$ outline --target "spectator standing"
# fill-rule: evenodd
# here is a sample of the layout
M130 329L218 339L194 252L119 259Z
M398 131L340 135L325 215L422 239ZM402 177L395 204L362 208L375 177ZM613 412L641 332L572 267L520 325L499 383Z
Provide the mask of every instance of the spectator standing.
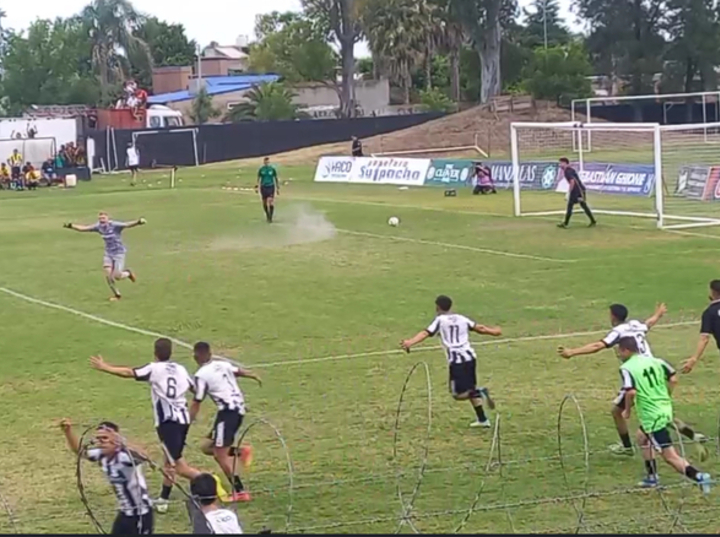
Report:
M355 157L363 157L363 146L361 140L359 140L356 136L352 136L352 156Z
M66 167L66 163L64 155L65 155L65 147L64 144L56 154L54 158L54 167L56 172Z
M137 178L138 170L140 159L139 151L133 142L129 142L128 147L126 151L128 169L131 171L131 186L134 186L135 182Z
M11 170L11 180L14 188L21 189L22 187L22 183L21 170L23 159L22 155L19 153L18 149L14 149L11 155L8 160Z

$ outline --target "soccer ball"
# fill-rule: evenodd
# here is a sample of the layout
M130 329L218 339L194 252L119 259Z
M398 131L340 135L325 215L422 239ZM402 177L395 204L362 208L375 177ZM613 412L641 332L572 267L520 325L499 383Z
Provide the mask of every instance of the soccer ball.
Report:
M397 227L398 226L400 222L399 218L392 216L394 217L390 217L387 224L393 227Z

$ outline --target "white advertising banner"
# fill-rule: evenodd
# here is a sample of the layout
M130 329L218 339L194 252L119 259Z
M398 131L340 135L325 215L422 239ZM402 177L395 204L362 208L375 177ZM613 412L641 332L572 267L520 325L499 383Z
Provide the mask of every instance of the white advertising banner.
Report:
M315 176L315 182L339 182L363 184L380 184L406 186L423 186L431 162L431 159L418 159L383 157L379 158L365 157L322 157L318 163Z

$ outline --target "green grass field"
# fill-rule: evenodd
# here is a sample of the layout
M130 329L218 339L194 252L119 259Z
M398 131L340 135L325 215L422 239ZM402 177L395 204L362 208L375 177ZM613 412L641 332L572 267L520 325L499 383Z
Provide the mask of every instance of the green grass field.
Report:
M249 405L248 425L261 418L275 426L287 445L294 472L290 476L285 452L272 427L261 421L245 437L256 449L255 463L245 478L255 496L252 503L239 506L240 519L249 532L268 527L295 532L394 532L403 512L397 489L408 503L424 462L425 474L414 497L411 519L417 530L451 532L468 516L462 531L525 532L574 531L582 508L584 532L715 532L720 490L705 499L663 465L664 493L632 490L644 471L641 458L615 459L605 448L617 438L608 412L618 386L617 360L612 352L566 361L556 355L557 346L594 341L607 329L607 305L624 302L634 317L649 317L657 301L667 301L670 313L649 339L656 353L677 365L693 351L709 280L716 277L719 230L711 228L689 235L656 231L652 220L604 217L596 229L587 229L581 213L570 230L557 230L554 218L513 218L511 195L444 197L440 188L401 190L392 187L312 184L312 167L282 168L287 184L278 202L277 225L265 225L257 196L245 189L253 184L255 168L223 166L180 171L178 189L168 190L166 173L147 174L145 183L131 189L125 175L97 179L72 191L0 192L0 321L2 328L0 486L20 532L94 532L75 487L75 459L65 447L57 422L65 416L86 427L107 418L118 422L130 438L145 445L159 462L147 386L91 371L88 358L97 352L113 363L138 366L152 359L152 336L105 324L105 320L191 342L206 338L219 352L259 371L265 386L242 383ZM397 351L398 342L425 327L434 316L433 299L441 292L454 298L457 310L481 322L504 327L501 340L476 338L480 379L496 395L499 442L493 447L493 431L469 430L473 410L448 396L446 362L435 341L409 355ZM119 220L146 216L149 225L125 232L129 264L139 275L138 284L123 283L124 300L112 304L100 270L103 243L98 236L64 231L62 222L91 223L101 208ZM676 395L676 414L716 438L719 407L717 351L712 348L693 374L683 377ZM113 517L113 496L96 469L84 464L90 503L107 529ZM186 459L198 467L215 470L215 464L197 449L215 413L207 401L198 425L191 429ZM156 532L188 532L187 516L176 491L170 513L157 519ZM558 409L565 394L575 394L587 427L588 445L585 451L580 416L571 402L560 420L565 472L558 456ZM542 193L523 195L528 208L561 208L562 196ZM397 402L409 370L420 361L428 364L429 384L421 365L410 378L400 408ZM176 346L176 359L194 371L189 350ZM718 475L720 467L714 448L703 468ZM8 294L7 290L71 309L57 309ZM147 471L153 495L159 492L160 475ZM10 518L0 511L0 531L14 531ZM397 229L385 224L393 214L403 221ZM617 202L648 205L648 199Z

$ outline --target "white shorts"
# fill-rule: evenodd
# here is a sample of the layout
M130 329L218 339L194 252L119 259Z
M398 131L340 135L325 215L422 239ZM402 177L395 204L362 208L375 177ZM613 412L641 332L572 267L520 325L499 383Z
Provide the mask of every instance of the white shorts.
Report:
M106 254L103 258L103 267L111 267L113 270L113 272L121 272L124 270L125 262L125 254L108 255Z

